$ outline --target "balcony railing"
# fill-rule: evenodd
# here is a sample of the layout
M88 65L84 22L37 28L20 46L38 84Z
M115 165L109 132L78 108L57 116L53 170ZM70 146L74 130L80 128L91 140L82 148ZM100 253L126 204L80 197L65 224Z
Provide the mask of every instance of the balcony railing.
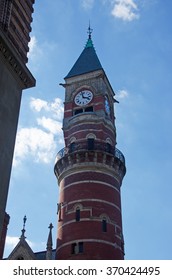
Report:
M105 143L96 141L93 139L88 139L88 141L73 143L68 147L66 147L62 149L57 153L56 160L57 161L64 157L66 155L74 153L77 151L100 151L114 155L117 158L125 165L125 158L121 151L115 147L111 146L109 143Z

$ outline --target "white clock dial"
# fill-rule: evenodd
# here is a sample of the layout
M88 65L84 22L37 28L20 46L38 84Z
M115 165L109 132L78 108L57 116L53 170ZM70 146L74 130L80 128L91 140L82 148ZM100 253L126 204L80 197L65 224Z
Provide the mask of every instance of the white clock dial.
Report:
M87 90L83 90L81 91L76 95L74 100L76 105L81 106L87 105L91 101L93 97L93 93L91 91Z

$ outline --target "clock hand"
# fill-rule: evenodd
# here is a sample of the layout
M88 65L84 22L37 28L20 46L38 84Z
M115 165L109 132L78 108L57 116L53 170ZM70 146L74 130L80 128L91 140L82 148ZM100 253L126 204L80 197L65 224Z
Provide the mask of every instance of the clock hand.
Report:
M88 96L84 96L84 92L82 92L82 98L89 100L89 97Z

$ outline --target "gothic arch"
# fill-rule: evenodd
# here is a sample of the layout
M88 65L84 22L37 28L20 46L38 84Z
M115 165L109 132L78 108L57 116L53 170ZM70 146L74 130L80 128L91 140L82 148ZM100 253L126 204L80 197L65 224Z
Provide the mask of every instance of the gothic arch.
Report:
M110 144L111 145L112 145L112 141L109 137L107 138L106 139L106 143Z
M76 141L76 137L71 137L69 141L70 144L73 143L77 142Z
M78 210L78 209L82 210L83 209L83 205L79 203L75 204L73 207L74 211Z
M103 220L107 220L105 221L110 222L110 219L108 215L104 213L100 215L100 219Z
M90 134L87 134L86 139L94 139L95 140L96 139L96 135L92 133L88 133Z

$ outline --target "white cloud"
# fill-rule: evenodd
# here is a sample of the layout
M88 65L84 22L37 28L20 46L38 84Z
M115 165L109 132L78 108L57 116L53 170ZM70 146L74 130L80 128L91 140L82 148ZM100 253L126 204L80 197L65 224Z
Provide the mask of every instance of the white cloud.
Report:
M35 111L39 112L43 109L48 110L48 102L44 100L41 99L31 98L30 105L31 109L35 110Z
M19 241L19 237L6 236L8 237L6 237L6 241L5 245L6 247L10 247L12 251L13 248L14 250L14 248L17 244Z
M38 118L37 121L38 125L40 125L44 128L48 130L50 132L55 135L61 133L62 125L62 123L50 118L42 117L43 118Z
M118 98L116 99L124 99L128 97L129 95L128 91L126 90L119 90L117 93L116 97Z
M131 21L139 18L138 9L137 4L136 6L135 0L112 0L113 5L112 14L114 17L119 18L125 21Z
M54 99L52 102L48 102L42 99L31 98L30 103L30 107L32 111L36 112L36 124L31 127L24 127L19 129L17 134L14 155L13 166L16 167L21 161L25 160L30 156L36 162L49 163L53 161L58 150L57 145L63 143L62 129L63 107L63 101L59 98Z
M14 248L18 243L20 239L18 238L20 237L8 236L7 234L5 246L10 247L12 251L13 248L14 250ZM27 242L31 248L32 247L36 245L31 241L27 240Z
M32 156L33 157L35 162L39 162L48 163L52 161L57 151L56 148L56 144L54 136L52 133L48 133L36 127L33 127L29 128L24 128L20 129L17 135L16 142L14 158L14 162L13 163L15 167L21 160L25 159L30 156Z
M59 98L55 98L53 102L49 102L49 103L46 101L41 99L31 98L30 106L32 110L39 112L43 110L52 114L53 117L59 120L62 120L64 108L63 110L63 103L61 99Z
M82 4L83 8L87 10L92 9L94 4L94 0L82 0Z
M42 55L42 51L40 47L38 46L38 42L35 36L32 36L30 41L28 45L29 47L28 58L32 60L37 58L41 56L39 55Z

